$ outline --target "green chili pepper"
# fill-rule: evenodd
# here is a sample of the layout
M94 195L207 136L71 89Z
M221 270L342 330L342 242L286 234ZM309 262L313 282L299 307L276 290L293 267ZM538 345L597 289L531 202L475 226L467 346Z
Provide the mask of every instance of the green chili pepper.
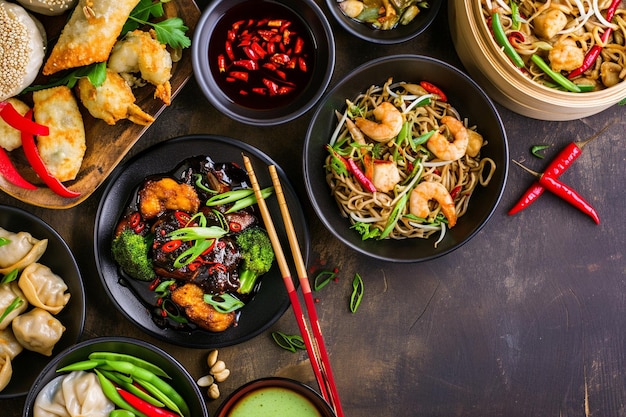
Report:
M502 47L504 52L512 61L514 65L520 68L524 67L524 62L521 57L509 41L507 36L501 23L499 13L492 13L492 27L495 39L498 44Z
M332 271L325 270L320 272L315 276L314 281L314 291L317 291L321 289L329 283L330 281L336 277L337 273L333 271Z
M539 55L533 54L530 59L543 71L551 78L557 83L567 90L573 92L580 93L581 91L580 87L568 79L560 73L553 70L548 65Z
M152 363L138 357L132 355L120 353L108 352L91 352L88 357L91 360L116 361L125 361L154 373L156 375L166 378L171 379L171 377L160 367Z
M531 152L535 157L543 159L545 155L541 154L542 151L549 148L550 146L551 145L547 145L541 144L543 145L535 145L531 147Z
M360 275L356 273L353 280L352 284L353 290L350 299L350 311L355 314L362 300L364 292L364 284Z
M303 339L300 335L288 335L282 332L276 331L271 334L275 342L282 348L289 351L294 352L299 349L300 350L305 350L306 348Z
M137 410L125 401L118 392L114 384L109 380L98 370L94 369L100 383L103 392L106 397L110 400L117 406L124 410L134 413L134 415L142 417L146 417L145 415Z

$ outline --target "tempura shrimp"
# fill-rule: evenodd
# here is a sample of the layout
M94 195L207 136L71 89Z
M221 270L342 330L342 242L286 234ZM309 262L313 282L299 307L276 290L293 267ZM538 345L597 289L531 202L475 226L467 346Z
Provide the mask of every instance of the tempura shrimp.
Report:
M456 223L457 218L455 206L453 199L445 186L439 182L420 182L412 191L409 197L409 212L418 217L426 219L430 213L429 202L435 199L439 204L442 212L448 221L448 227L453 227Z
M156 217L161 214L166 210L180 210L195 214L199 208L200 200L193 186L183 183L179 183L173 179L169 178L163 178L159 180L148 180L144 185L139 192L139 210L145 219L150 219Z
M171 87L170 82L172 66L172 58L165 45L160 43L157 39L154 31L146 32L139 30L135 30L130 32L121 40L117 42L113 48L108 61L108 67L112 70L119 73L140 73L142 79L155 86L156 86L155 97L160 99L168 106L171 101Z
M401 131L403 124L403 117L400 111L392 104L388 102L383 102L372 111L374 116L379 123L365 118L359 117L355 118L355 123L360 130L371 139L380 142L387 142L397 136Z
M113 125L119 120L124 119L128 119L134 123L141 125L147 125L153 122L154 118L150 115L144 112L140 107L135 104L135 98L131 88L121 76L117 73L107 69L106 79L100 86L96 87L86 77L80 78L77 85L80 99L83 104L93 117L104 120L108 125Z
M464 156L466 152L469 140L469 136L468 131L461 121L451 116L442 116L441 123L447 126L454 139L451 143L445 135L438 131L432 135L426 144L427 147L438 159L452 161L457 160Z

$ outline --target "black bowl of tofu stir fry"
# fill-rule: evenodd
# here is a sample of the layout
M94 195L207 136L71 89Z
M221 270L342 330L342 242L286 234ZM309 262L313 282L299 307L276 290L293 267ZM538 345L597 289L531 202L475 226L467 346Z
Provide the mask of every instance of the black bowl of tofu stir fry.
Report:
M380 44L394 44L404 42L416 37L426 30L432 23L436 17L443 2L442 0L326 0L327 7L341 27L353 35L370 42Z
M53 356L76 343L82 335L85 318L84 290L80 272L71 251L60 235L41 219L16 207L0 206L0 399L25 395L41 370L47 365Z
M448 64L432 58L413 55L398 55L376 59L361 66L337 84L324 98L309 126L305 143L304 172L308 195L318 216L334 236L356 251L375 258L396 262L415 262L433 259L457 249L478 233L492 215L498 204L506 182L508 163L508 147L504 127L496 109L482 89L463 73Z
M461 60L478 83L499 103L525 116L543 120L573 120L596 114L626 98L626 59L623 51L626 40L624 25L626 1L621 0L593 1L574 1L559 3L532 1L485 0L470 2L452 1L449 9L451 30L454 43Z

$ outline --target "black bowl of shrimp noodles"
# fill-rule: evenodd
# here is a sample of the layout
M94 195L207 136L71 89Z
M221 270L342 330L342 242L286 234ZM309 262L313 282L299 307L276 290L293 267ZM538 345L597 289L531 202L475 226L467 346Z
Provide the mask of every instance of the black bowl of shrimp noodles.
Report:
M477 234L493 214L502 196L508 172L508 144L502 121L493 103L480 87L461 71L446 63L433 58L414 55L398 55L380 58L364 64L340 81L325 95L310 122L304 146L303 167L308 196L320 220L335 237L355 251L381 260L395 262L418 262L434 259L457 249Z

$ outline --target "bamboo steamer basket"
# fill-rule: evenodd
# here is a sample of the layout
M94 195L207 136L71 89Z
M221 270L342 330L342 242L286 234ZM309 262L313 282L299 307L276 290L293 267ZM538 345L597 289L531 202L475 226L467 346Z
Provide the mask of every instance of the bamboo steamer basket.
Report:
M448 0L449 19L452 38L457 54L468 72L493 100L516 113L535 119L551 121L565 121L578 119L596 114L614 105L626 96L626 80L604 90L584 93L573 93L545 87L525 77L510 61L494 40L481 13L480 0Z

